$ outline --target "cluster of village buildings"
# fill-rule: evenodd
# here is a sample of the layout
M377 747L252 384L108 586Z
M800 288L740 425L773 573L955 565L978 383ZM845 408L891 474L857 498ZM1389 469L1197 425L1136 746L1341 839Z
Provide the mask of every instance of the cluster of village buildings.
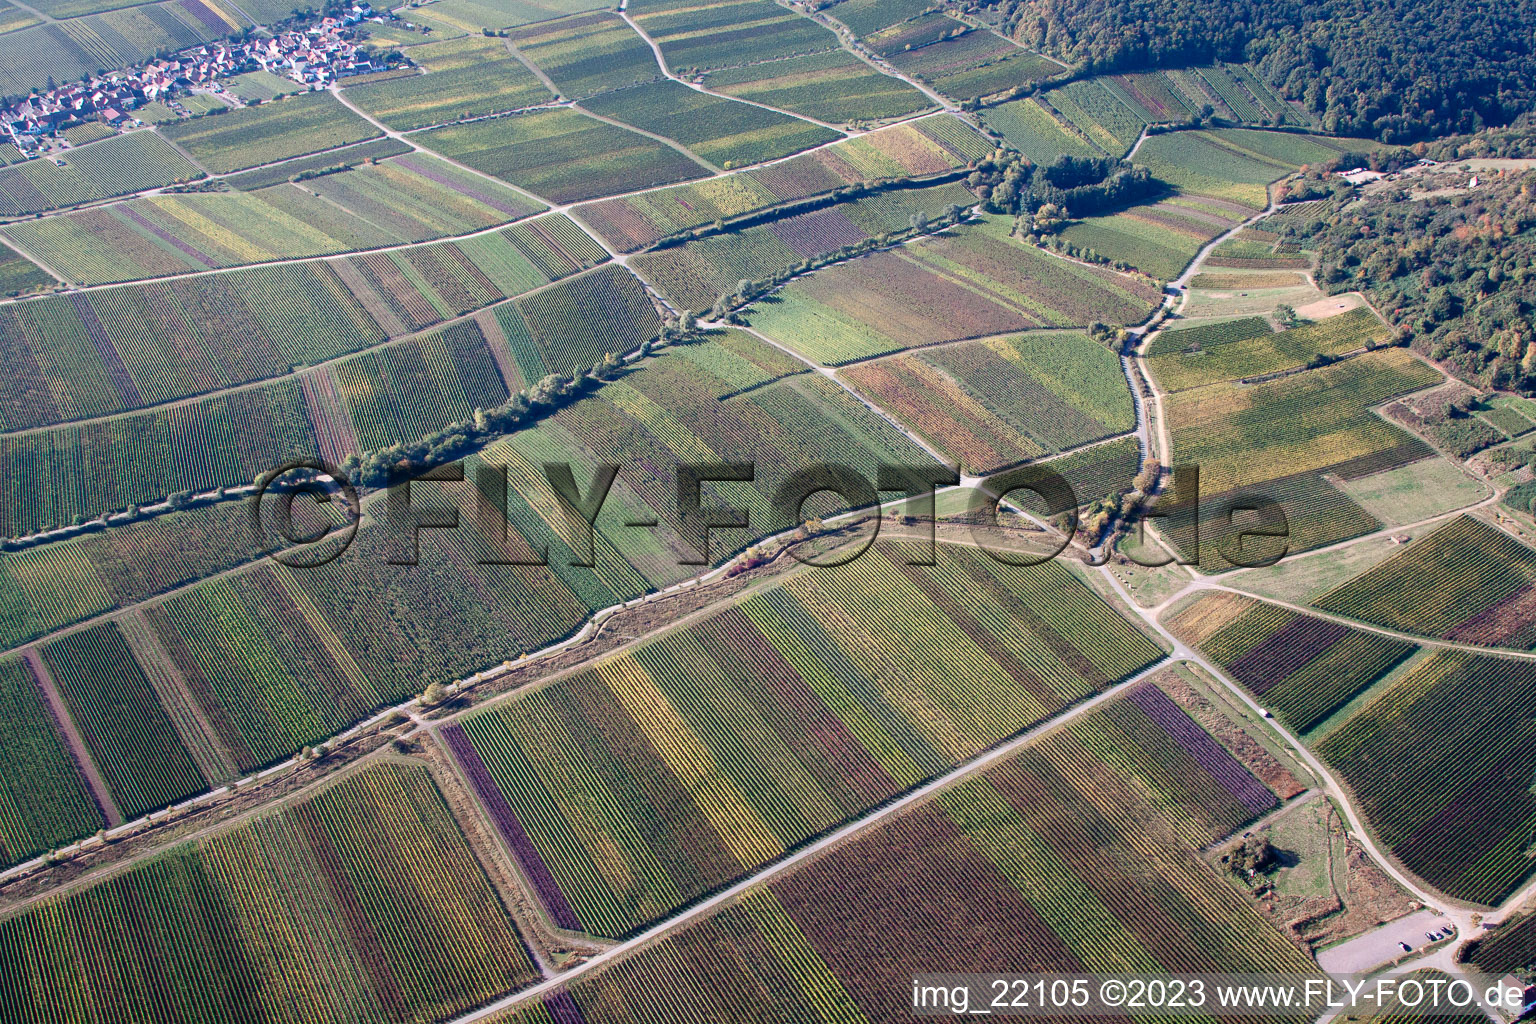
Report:
M198 89L222 93L219 80L262 69L312 89L323 88L338 79L379 70L372 59L350 39L352 26L365 20L384 21L393 15L375 13L366 0L339 16L324 16L308 27L284 30L268 35L252 35L242 42L218 41L194 47L163 59L37 91L0 111L0 134L25 154L36 153L66 126L96 120L118 128L135 125L134 111L144 104L172 99L175 95Z

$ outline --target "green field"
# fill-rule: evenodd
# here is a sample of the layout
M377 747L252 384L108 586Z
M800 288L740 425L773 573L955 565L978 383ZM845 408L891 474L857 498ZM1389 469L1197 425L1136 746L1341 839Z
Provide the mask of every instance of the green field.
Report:
M1289 522L1288 550L1293 553L1372 532L1382 525L1319 474L1326 473L1347 481L1427 458L1433 453L1427 445L1376 416L1370 408L1394 396L1428 387L1442 380L1438 372L1399 349L1386 349L1253 386L1216 384L1174 394L1164 402L1172 444L1172 464L1200 466L1200 565L1209 572L1231 567L1218 550L1235 526L1228 516L1234 504L1264 497L1277 503ZM1195 542L1187 510L1182 521L1168 532L1190 558ZM1275 542L1256 540L1256 551L1242 557L1275 550ZM1274 523L1273 513L1265 513L1265 521Z
M1062 239L1101 258L1131 266L1160 281L1176 279L1204 245L1219 234L1240 222L1237 215L1193 210L1168 201L1134 206L1109 215L1084 218L1059 233Z
M600 0L438 0L434 3L410 10L408 20L432 27L439 33L437 39L467 34L480 35L485 28L501 29L550 20L600 7ZM283 0L263 0L269 3L281 3ZM370 32L378 27L370 25Z
M332 396L347 418L356 451L371 451L419 438L453 423L469 419L476 409L499 407L508 398L509 390L480 328L472 321L464 321L438 331L337 362L324 370L327 380L310 386L328 397Z
M1536 648L1536 625L1530 612L1536 603L1532 593L1536 580L1536 552L1503 531L1468 516L1460 516L1438 529L1433 535L1315 600L1313 605L1324 610L1404 632L1492 646L1526 649Z
M1160 353L1146 357L1145 364L1165 391L1179 391L1219 382L1254 378L1303 367L1319 356L1336 357L1390 340L1393 332L1369 308L1361 307L1325 319L1275 333L1261 318L1246 318L1216 325L1216 330L1230 332L1219 340L1214 331L1197 328L1163 332L1156 340Z
M510 53L502 39L470 38L422 45L411 49L411 57L426 73L347 88L346 98L398 132L532 106L552 100L549 90Z
M86 423L0 437L0 464L8 468L0 500L0 536L18 536L131 505L157 501L174 492L243 484L296 456L318 455L298 384L290 380L246 390L227 392L187 404Z
M262 70L238 75L230 79L227 88L246 102L257 101L266 101L303 91L304 86L290 78L282 77L267 71Z
M234 501L141 519L0 555L0 580L8 597L0 623L0 646L14 647L85 619L142 600L252 560L261 553L249 527L249 509Z
M724 168L776 159L841 137L835 132L796 118L692 90L678 82L668 80L608 93L586 101L582 106L592 113L622 122L643 131L673 139L707 161Z
M140 131L111 137L70 149L57 158L37 158L0 169L0 215L15 217L138 192L200 177L202 173L156 134Z
M131 819L204 791L208 787L161 705L159 697L116 624L108 622L42 644L40 655L70 709L70 713L124 818Z
M951 206L971 207L976 198L959 183L928 188L893 190L735 231L727 231L634 257L632 264L665 295L683 307L699 310L707 309L721 297L733 294L742 280L764 280L786 272L808 260L824 258L846 246L857 245L887 232L909 230L912 215L921 214L932 221L947 213Z
M3 230L20 247L71 280L87 284L116 283L275 260L324 255L397 243L403 239L313 194L311 190L283 184L251 192L218 192L154 195L40 220L15 222Z
M999 132L1009 144L1037 164L1049 166L1061 155L1098 156L1098 149L1080 134L1068 129L1034 98L1007 102L987 109L983 115L985 122Z
M585 205L577 212L583 222L620 251L630 252L685 229L746 214L772 206L827 193L849 185L895 178L920 177L962 167L993 152L986 137L951 115L943 114L890 126L762 168L636 196Z
M51 287L57 283L51 275L29 260L13 254L7 255L0 250L0 294L11 296L23 295Z
M606 251L562 214L552 214L515 224L498 232L480 234L454 242L443 242L354 256L335 264L348 286L392 337L419 330L570 275L607 259Z
M831 50L838 46L836 35L806 17L767 0L724 0L704 6L688 0L640 0L626 9L642 28L660 47L673 72L734 67L775 58Z
M390 138L381 138L326 152L281 162L270 166L242 172L222 179L226 184L244 191L252 191L283 183L304 173L343 167L355 167L369 161L411 153L412 149L406 144Z
M622 267L608 266L541 290L495 311L523 379L533 384L550 373L568 374L585 371L608 355L628 355L658 334L661 324L650 299L634 275Z
M913 113L933 106L925 95L895 77L881 74L865 62L842 49L712 72L704 80L706 88L831 123L879 120Z
M0 746L10 770L0 782L0 863L14 864L104 827L105 820L80 775L44 699L34 668L25 660L15 657L0 662Z
M858 36L863 37L920 16L932 6L928 0L841 0L836 4L825 9L828 14L844 24Z
M1149 137L1137 152L1135 162L1148 167L1155 176L1183 191L1230 200L1256 210L1262 210L1268 203L1267 185L1305 164L1319 163L1346 151L1375 146L1360 140L1337 140L1325 137L1240 129L1223 129L1207 131L1182 131Z
M1250 387L1217 385L1178 394L1166 402L1173 447L1173 463L1201 466L1203 488L1215 491L1261 483L1287 474L1413 451L1425 457L1430 450L1407 434L1369 412L1370 407L1397 395L1429 387L1442 379L1438 373L1400 349L1389 349L1363 355L1334 365ZM1373 471L1390 468L1390 464L1372 466Z
M569 202L705 176L707 169L660 142L569 110L561 109L510 116L431 130L418 137L422 143L464 164L506 180L553 202Z
M237 109L221 115L200 117L165 125L159 129L168 139L183 148L211 172L228 172L348 144L379 135L379 131L327 93L308 93L271 103Z
M1042 93L1041 98L1107 155L1123 157L1134 144L1148 122L1137 107L1129 106L1098 80L1079 80L1068 85Z
M965 100L995 94L1050 78L1065 70L1062 65L1027 50L989 30L981 29L927 43L889 53L888 58L897 69L927 83L954 100ZM946 19L954 23L944 28L951 33L966 26L957 20Z
M550 78L564 98L580 100L614 89L622 89L659 79L662 74L654 54L644 40L619 17L606 11L534 24L511 32L508 37L521 55Z
M386 335L325 263L302 263L45 298L0 308L0 395L4 395L3 427L13 430L131 410L278 375L382 341Z
M932 443L971 474L984 474L1133 429L1134 413L1119 360L1104 347L1075 332L1036 332L936 348L854 366L842 374L860 391Z
M342 162L343 170L240 192L231 191L149 196L54 218L13 224L5 230L14 241L72 281L111 283L272 261L334 254L473 232L541 210L540 201L424 154L413 153L371 162L349 155ZM104 246L84 244L86 238L102 239ZM479 122L458 131L500 122Z
M1158 292L1149 283L1048 256L1009 237L1012 219L989 216L978 223L963 225L922 241L838 265L795 282L751 308L754 326L812 359L832 366L919 345L1006 333L1028 328L1078 326L1098 320L1131 324L1145 318Z
M539 212L545 206L527 195L433 157L417 152L357 167L352 170L313 178L298 184L367 221L401 241L423 241L447 235L464 235Z
M192 681L201 714L211 723L224 758L244 771L277 760L437 681L451 680L549 644L571 633L593 611L672 583L696 571L681 563L697 556L678 514L672 467L711 451L723 459L757 463L757 480L731 496L751 510L754 534L716 530L711 561L744 545L756 532L780 528L770 497L796 466L848 462L873 479L878 463L925 464L920 451L831 382L804 375L787 379L783 354L738 337L722 344L713 338L671 350L563 410L490 446L480 458L509 470L508 515L514 530L550 554L548 569L475 564L485 554L468 533L440 545L424 534L419 566L387 565L388 529L365 524L347 555L317 569L291 570L266 561L178 592L147 607L145 617L182 678ZM577 480L588 481L597 464L618 464L621 473L597 526L595 569L573 565L576 540L539 465L572 462ZM534 330L560 305L518 307ZM589 317L595 302L590 288L565 304ZM437 399L434 387L408 396L416 406ZM648 517L662 524L642 531L623 524ZM468 502L462 487L447 490ZM474 459L465 472L475 480Z

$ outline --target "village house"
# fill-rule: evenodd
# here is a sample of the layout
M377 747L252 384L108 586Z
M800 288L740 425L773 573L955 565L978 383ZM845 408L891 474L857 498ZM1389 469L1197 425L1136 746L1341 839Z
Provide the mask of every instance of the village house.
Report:
M0 111L0 142L9 142L27 156L39 152L45 140L73 122L95 120L118 127L134 123L131 112L145 104L170 100L178 90L196 88L223 93L219 80L259 68L317 90L339 79L378 70L371 59L342 34L350 27L366 20L382 21L393 15L377 16L369 3L353 4L342 17L327 16L305 30L283 30L269 38L209 42L142 65L32 93Z

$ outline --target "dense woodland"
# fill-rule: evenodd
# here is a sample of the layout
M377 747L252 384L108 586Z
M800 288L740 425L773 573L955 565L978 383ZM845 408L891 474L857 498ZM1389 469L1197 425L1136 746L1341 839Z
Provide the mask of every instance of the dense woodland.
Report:
M1533 51L1536 0L1485 3L1460 0L1004 0L991 6L1006 30L1021 42L1098 72L1225 61L1254 61L1271 84L1317 113L1329 133L1365 135L1400 143L1504 124L1536 106L1536 55Z
M1287 229L1320 254L1319 282L1331 291L1364 290L1391 321L1404 327L1413 345L1471 383L1536 393L1536 333L1531 324L1536 305L1536 172L1484 176L1476 189L1459 188L1445 194L1408 202L1397 190L1382 192L1314 221L1290 220Z

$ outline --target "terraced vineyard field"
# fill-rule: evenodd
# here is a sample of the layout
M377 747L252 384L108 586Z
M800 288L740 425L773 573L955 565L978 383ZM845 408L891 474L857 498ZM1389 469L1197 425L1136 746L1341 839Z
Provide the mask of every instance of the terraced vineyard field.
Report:
M968 209L976 198L959 183L921 189L894 190L741 229L719 233L635 257L631 264L664 294L681 307L702 310L735 292L742 280L766 280L809 261L830 256L843 247L857 245L887 232L907 231L915 214L934 221L956 206Z
M509 51L503 40L471 37L413 47L410 56L427 73L417 76L403 77L347 88L346 98L391 128L402 131L533 106L553 99L548 89Z
M0 751L11 768L0 781L0 863L12 865L106 826L102 810L94 802L45 699L34 667L21 657L0 660Z
M335 266L362 303L393 336L425 328L509 297L519 295L605 261L607 253L563 214L550 214L494 232L465 239L351 257Z
M1144 361L1165 391L1180 391L1218 382L1254 378L1303 367L1320 356L1336 357L1391 340L1392 330L1369 309L1362 307L1319 321L1275 333L1261 318L1248 318L1217 325L1214 330L1203 331L1199 328L1164 332L1156 341L1162 352ZM1199 338L1184 337L1199 333Z
M659 334L661 323L652 302L633 275L621 267L606 267L539 291L495 311L498 320L523 379L531 384L552 373L568 374L587 371L607 355L628 355Z
M675 72L733 67L774 58L831 50L838 46L836 35L809 19L767 0L728 0L701 6L690 0L640 0L626 9L649 37L658 43L670 68Z
M318 454L314 433L306 415L300 386L293 380L225 393L182 405L110 419L0 437L0 465L6 466L5 483L0 492L0 536L19 536L47 528L68 525L75 516L90 518L105 512L156 501L180 490L202 491L243 484L294 457L313 457Z
M554 109L491 119L434 129L417 136L422 144L475 169L501 178L553 202L572 202L705 176L706 168L660 142L567 109Z
M1415 645L1225 592L1203 594L1167 622L1172 632L1198 647L1244 686L1290 728L1304 735L1419 651Z
M1507 533L1470 516L1461 516L1441 527L1431 535L1315 600L1317 608L1396 630L1468 643L1523 649L1536 648L1536 553Z
M782 355L739 337L716 352L710 340L671 351L549 418L486 449L484 462L509 468L508 510L514 531L551 555L548 568L476 564L494 554L466 531L440 544L423 534L418 566L388 565L390 529L366 523L346 555L318 569L292 570L266 561L151 602L144 613L155 639L189 687L228 762L246 770L281 759L434 682L458 678L564 638L593 612L695 572L679 562L692 554L691 534L677 521L677 483L671 468L707 449L725 460L758 462L758 479L744 498L757 529L776 528L770 497L795 466L847 461L873 479L878 463L923 464L922 454L830 382L802 378L761 387L793 370ZM574 463L577 480L588 481L594 464L618 464L622 471L598 531L595 569L578 567L567 519L539 465L554 461ZM471 508L466 485L438 485L467 510ZM621 524L648 518L663 521L657 529L637 530ZM746 542L738 535L716 531L728 551ZM465 472L475 481L477 459Z
M966 30L940 10L930 10L918 16L861 34L865 45L875 54L886 57L935 43L962 32ZM894 9L889 16L898 18L906 12ZM871 25L875 19L869 18Z
M976 972L995 962L1029 963L1045 970L1314 973L1316 969L1187 849L1252 813L1231 790L1259 804L1275 798L1160 691L1146 686L1010 757L1006 761L759 888L683 930L493 1019L502 1024L581 1018L593 1022L620 1019L608 1008L634 1005L662 988L709 1020L783 1011L800 1020L833 1009L840 1021L889 1021L910 1010L909 963L922 962L937 971ZM870 935L881 935L889 954L872 962L867 953Z
M479 326L473 321L463 321L428 335L340 361L323 370L325 380L305 384L312 422L326 421L315 407L330 399L345 416L352 445L337 444L335 455L375 450L419 438L470 418L476 409L494 408L508 399L509 388Z
M908 50L903 42L901 51L888 53L888 58L893 66L956 100L966 100L989 95L1050 78L1065 71L1060 64L1027 50L989 30L972 30ZM949 18L953 23L947 30L965 29L964 23Z
M123 195L202 177L202 173L163 139L151 132L134 132L71 148L62 159L63 166L48 158L38 158L0 169L0 216L20 216Z
M1078 156L1097 156L1099 150L1084 137L1066 127L1034 97L1009 102L985 109L983 118L988 125L998 131L1011 146L1017 149L1036 164L1048 166L1063 154Z
M218 192L154 195L40 220L14 222L3 231L19 247L76 283L105 284L280 260L324 255L395 244L404 240L317 196L311 191L284 184L249 192Z
M244 107L216 117L203 117L167 124L159 129L165 137L185 150L211 172L224 173L348 144L379 135L379 131L359 116L346 109L333 95L323 93L310 93L252 107Z
M1174 82L1160 71L1133 74L1110 76L1103 80L1106 87L1143 113L1151 123L1180 123L1198 112L1203 101L1195 102L1181 91Z
M537 977L511 921L425 769L385 763L348 776L331 789L228 830L176 847L111 878L44 901L0 922L0 1003L17 1022L59 1021L83 1014L92 1019L129 1019L149 1006L193 1020L247 1021L364 1019L391 1022L433 1021L459 1013ZM97 969L84 973L54 954L66 948Z
M618 16L605 11L532 24L509 33L510 42L522 56L547 75L566 98L580 100L613 89L623 89L663 77L654 55L643 39Z
M946 550L937 570L903 568L901 555L872 554L842 569L803 575L697 624L449 729L446 738L558 925L620 936L934 773L1156 659L1159 652L1057 564L1016 571L964 549ZM951 668L963 658L964 673L929 671L911 651L946 649ZM760 756L740 758L749 745ZM653 807L670 808L660 821Z
M0 555L0 588L9 596L0 619L0 647L8 649L87 618L141 600L253 559L261 554L250 533L248 508L235 501L152 517Z
M859 364L841 374L861 392L908 425L971 474L983 474L1131 430L1135 419L1119 360L1104 347L1075 332L1042 332L987 339Z
M443 39L465 34L479 35L485 28L504 29L541 22L595 9L601 5L600 0L465 0L438 0L430 6L412 13L423 25L441 33ZM275 3L281 0L264 0Z
M48 642L40 647L41 657L70 710L70 714L111 791L114 803L129 820L204 791L208 787L162 706L159 697L116 624L108 622Z
M842 137L838 133L811 123L745 103L736 102L691 90L679 82L667 80L604 94L584 102L583 107L593 113L619 121L643 131L673 139L707 161L726 168L780 158Z
M366 163L370 158L377 160L413 152L411 146L388 137L355 144L238 173L223 178L225 184L243 191L252 191L284 183L302 174L315 171L330 170L339 166L354 167Z
M1209 131L1180 132L1150 137L1137 152L1136 163L1147 166L1156 177L1184 191L1229 200L1260 211L1268 204L1267 185L1304 164L1321 162L1350 149L1373 146L1370 142L1239 129L1222 129Z
M1079 80L1068 85L1042 93L1041 98L1103 152L1116 157L1124 156L1135 143L1148 122L1138 109L1129 106L1097 80Z
M1066 456L1045 461L1044 465L1067 481L1076 497L1080 508L1114 495L1129 493L1133 488L1133 481L1143 468L1143 454L1138 437L1128 436L1093 446ZM1031 491L1018 491L1010 498L1037 516L1048 516L1050 512L1046 499Z
M1158 293L1149 283L1048 256L1009 237L1012 219L987 215L980 223L963 225L922 241L839 265L797 281L751 309L753 326L810 358L830 366L924 344L999 334L1035 327L1068 327L1098 321L1133 323L1146 317Z
M1219 550L1233 525L1212 529L1242 502L1264 497L1277 503L1289 522L1289 551L1295 553L1376 530L1381 524L1319 475L1324 473L1350 480L1432 456L1433 449L1373 414L1369 409L1397 394L1423 389L1441 381L1439 373L1399 349L1388 349L1250 387L1221 383L1174 394L1165 401L1172 444L1172 464L1200 466L1201 567L1214 572L1231 566ZM1189 557L1194 551L1193 522L1187 514L1170 531Z
M1437 372L1400 349L1388 349L1249 388L1221 384L1173 396L1167 403L1174 464L1200 465L1205 489L1216 491L1257 484L1293 473L1351 463L1351 476L1358 474L1360 460L1370 460L1374 471L1431 454L1425 445L1370 413L1370 408L1395 396L1431 386L1443 379Z
M0 395L5 395L0 423L12 430L130 410L280 374L382 341L386 336L336 274L324 264L305 263L48 298L0 309Z
M1099 257L1129 265L1158 280L1167 281L1177 277L1207 242L1240 222L1241 214L1195 210L1168 201L1135 206L1109 215L1085 218L1060 232L1060 237L1077 247L1090 250Z
M900 24L923 15L932 6L923 0L841 0L836 4L826 8L825 12L845 25L859 37L865 37L891 26Z
M732 335L729 347L712 341L676 348L540 424L537 431L522 430L487 451L488 461L525 464L527 473L512 482L520 497L543 521L561 524L554 530L535 521L531 527L541 537L553 531L556 550L569 544L560 512L550 506L549 488L537 466L546 461L573 461L579 480L604 463L620 467L613 502L618 507L601 538L623 555L613 562L611 589L637 586L625 563L631 563L654 585L665 585L691 574L690 564L716 560L747 545L754 536L792 527L771 498L802 467L834 464L847 466L874 482L880 464L926 466L930 457L830 380L801 372L803 363L748 335ZM706 450L728 462L754 463L754 481L728 485L726 502L748 512L752 530L714 530L708 559L701 554L703 539L679 518L676 466L692 463ZM656 521L659 525L644 531L618 527L629 521Z
M730 176L626 198L583 205L576 214L615 249L629 253L680 231L869 181L936 174L959 168L993 151L986 137L947 113L895 125L765 167Z
M301 186L386 230L399 241L418 242L449 235L468 234L540 212L545 205L524 194L430 156L416 153L395 157L339 173L329 174L304 182Z
M1149 358L1212 350L1274 332L1274 329L1264 317L1252 316L1196 324L1192 326L1181 326L1177 324L1156 334L1146 346L1145 354Z
M703 83L707 88L832 123L878 120L911 114L934 106L921 92L892 76L884 75L850 53L841 49L710 72Z
M1531 876L1533 865L1527 853L1536 836L1536 794L1531 793L1530 780L1536 772L1536 726L1528 713L1536 688L1536 667L1531 663L1443 650L1430 653L1414 670L1324 738L1316 751L1342 774L1375 833L1406 866L1430 884L1454 898L1489 904L1500 902Z

